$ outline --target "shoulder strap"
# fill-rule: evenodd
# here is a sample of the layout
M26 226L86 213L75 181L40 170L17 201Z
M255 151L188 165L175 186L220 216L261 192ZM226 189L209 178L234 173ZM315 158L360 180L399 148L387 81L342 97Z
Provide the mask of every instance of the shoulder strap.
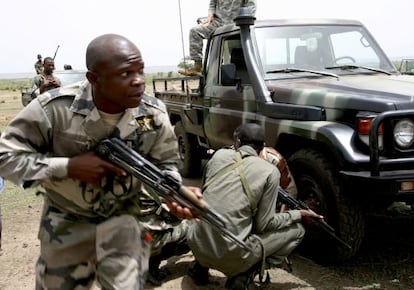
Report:
M211 178L203 185L203 190L212 183L220 177L233 170L234 169L238 168L242 163L241 157L238 161L236 157L236 162L232 164L230 164L226 166L221 169ZM238 152L236 152L236 154L241 154Z
M249 200L250 206L254 217L255 213L256 215L257 208L257 204L250 187L244 174L243 166L244 159L242 159L240 151L236 151L235 156L236 162L220 169L215 175L204 184L202 190L204 191L206 187L213 183L216 180L220 177L234 169L239 168L239 174L243 188L244 191Z
M239 169L239 173L242 184L244 191L247 196L249 200L253 216L255 216L255 215L257 211L257 203L252 192L248 182L245 176L243 167L242 165ZM236 160L239 162L243 162L240 152L237 152L236 155Z

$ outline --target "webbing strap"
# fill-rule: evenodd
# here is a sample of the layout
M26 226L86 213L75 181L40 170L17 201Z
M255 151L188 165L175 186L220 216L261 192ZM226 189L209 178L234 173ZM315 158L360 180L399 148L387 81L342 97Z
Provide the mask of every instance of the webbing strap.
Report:
M216 175L209 179L203 186L202 190L203 190L217 179L225 174L238 167L242 164L242 160L241 159L238 163L237 160L235 163L231 164L228 165L219 170L216 174Z
M224 167L217 172L216 175L209 179L203 186L202 190L204 191L206 187L212 183L220 177L233 170L239 167L239 175L242 183L243 189L247 197L248 197L253 216L256 214L257 208L257 204L255 200L252 192L246 178L244 174L243 166L240 166L244 163L244 159L242 159L241 154L238 150L237 152L236 150L235 157L236 162L225 167Z
M218 178L222 176L226 173L230 172L230 171L239 167L239 175L242 183L243 189L245 193L249 200L251 210L254 217L257 211L257 203L245 176L244 172L243 163L245 159L242 158L240 152L236 150L235 156L236 162L221 169L217 172L215 176L214 176L203 185L203 190L214 181ZM261 239L256 235L251 235L258 240L261 246L262 251L261 256L262 254L262 262L260 267L259 276L260 283L266 282L264 281L269 279L269 275L265 280L264 278L264 274L266 266L265 260L266 256L265 248Z
M257 204L250 187L245 176L243 167L242 165L239 169L239 173L242 184L244 191L247 196L249 200L251 209L252 210L252 214L254 217L257 211ZM236 161L242 163L243 163L243 159L241 157L240 151L239 153L237 150L236 155Z

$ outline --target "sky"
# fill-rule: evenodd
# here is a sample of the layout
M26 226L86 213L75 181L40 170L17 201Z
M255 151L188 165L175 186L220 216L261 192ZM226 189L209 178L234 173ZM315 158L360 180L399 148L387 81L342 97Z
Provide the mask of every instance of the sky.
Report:
M188 33L198 17L207 16L209 0L64 0L14 0L3 3L0 15L1 38L0 73L19 73L34 72L34 63L39 52L43 57L54 55L59 45L55 61L56 69L63 69L63 64L71 64L74 69L85 69L85 53L87 45L93 38L106 33L117 33L125 36L137 44L143 56L146 67L159 66L176 66L184 56L188 54ZM414 39L412 31L412 11L414 7L413 0L294 0L257 0L257 9L256 18L261 19L284 18L338 18L359 20L365 25L391 59L399 59L405 57L414 57Z

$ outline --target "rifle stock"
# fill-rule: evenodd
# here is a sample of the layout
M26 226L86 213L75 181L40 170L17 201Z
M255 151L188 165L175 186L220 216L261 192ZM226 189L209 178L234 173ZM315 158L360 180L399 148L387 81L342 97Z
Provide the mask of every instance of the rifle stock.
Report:
M288 206L293 209L303 209L308 210L310 209L308 205L307 205L303 202L295 199L291 196L285 190L280 187L279 186L278 193L278 198L280 198L280 201ZM336 235L335 232L334 228L327 223L323 220L317 219L315 219L319 224L320 227L332 237L339 242L344 246L349 249L351 250L352 248L350 245Z
M231 240L246 250L251 251L253 250L225 227L226 223L223 217L213 209L203 200L198 198L194 193L184 186L177 180L171 176L165 173L134 150L125 145L122 141L116 138L102 140L98 145L96 152L99 156L120 167L143 182L143 183L152 188L163 197L170 202L175 202L184 207L190 208L197 217L213 226L227 238Z

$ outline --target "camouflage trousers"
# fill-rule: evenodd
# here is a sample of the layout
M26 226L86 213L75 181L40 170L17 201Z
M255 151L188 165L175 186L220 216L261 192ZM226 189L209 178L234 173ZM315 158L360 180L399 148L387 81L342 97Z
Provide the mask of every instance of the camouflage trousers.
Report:
M182 244L186 242L186 235L189 227L188 220L184 220L180 222L180 223L169 229L164 231L151 231L152 236L153 238L151 246L151 256L155 256L161 252L163 247L168 244L174 244L178 245Z
M202 61L203 57L203 41L204 39L208 39L213 32L220 26L222 25L217 22L212 23L214 24L199 24L190 29L189 39L190 47L190 58L195 61Z
M150 251L150 242L145 240L145 231L135 218L129 215L123 215L112 217L96 224L89 220L83 220L79 217L66 214L45 203L39 233L39 237L41 244L41 252L36 267L36 289L58 289L62 290L77 289L90 289L96 279L102 289L144 289L145 282L148 269L148 263Z

